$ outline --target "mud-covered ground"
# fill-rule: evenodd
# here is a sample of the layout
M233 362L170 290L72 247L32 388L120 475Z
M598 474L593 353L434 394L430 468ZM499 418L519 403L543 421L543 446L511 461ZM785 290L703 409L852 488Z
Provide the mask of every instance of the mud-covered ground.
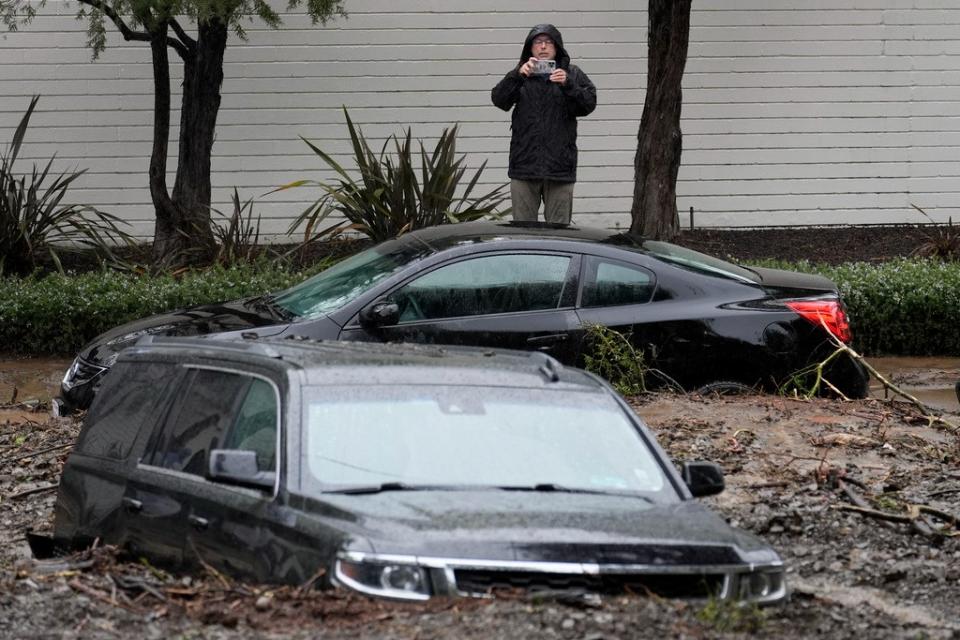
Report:
M773 396L711 397L660 395L636 399L633 406L659 434L660 441L676 460L710 459L720 462L727 472L728 490L710 502L731 521L766 538L785 557L794 596L781 608L762 610L629 598L569 602L516 598L493 601L441 601L424 606L396 605L338 593L240 583L215 574L170 575L153 567L119 558L109 547L61 561L32 561L24 537L26 530L49 531L57 479L79 425L34 410L33 391L22 386L14 399L9 380L0 375L0 638L120 638L136 634L144 638L326 637L337 638L523 638L739 637L756 633L771 637L802 638L820 635L830 638L960 637L960 529L950 517L960 515L960 433L956 427L930 421L908 404L873 400L849 402L791 399ZM960 370L911 374L913 386L960 377ZM40 379L41 387L54 385L61 370L47 366L20 376ZM943 415L948 422L960 425L960 415Z

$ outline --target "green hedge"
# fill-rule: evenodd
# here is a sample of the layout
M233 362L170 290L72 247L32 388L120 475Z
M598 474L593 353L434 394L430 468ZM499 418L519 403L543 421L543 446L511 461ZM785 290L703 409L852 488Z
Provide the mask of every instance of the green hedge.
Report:
M853 263L836 266L764 261L755 264L824 275L837 283L850 315L854 338L853 347L864 355L931 355L960 356L960 263L930 259L902 258L879 264Z
M106 330L125 322L153 314L193 305L239 298L284 288L305 278L307 274L269 263L228 268L214 268L200 272L189 272L177 278L169 275L145 276L108 271L70 275L53 274L38 278L4 278L0 284L0 350L15 353L48 354L73 354L89 340Z
M50 275L40 278L5 278L0 283L0 351L36 354L73 354L91 338L118 324L155 313L198 304L234 299L284 288L307 277L311 273L292 270L276 264L266 263L188 273L178 279L170 276L141 276L111 272L88 273L79 275ZM859 263L836 266L784 263L767 261L757 264L825 275L838 283L850 313L855 349L867 355L960 355L960 264L918 259L901 259L877 265Z

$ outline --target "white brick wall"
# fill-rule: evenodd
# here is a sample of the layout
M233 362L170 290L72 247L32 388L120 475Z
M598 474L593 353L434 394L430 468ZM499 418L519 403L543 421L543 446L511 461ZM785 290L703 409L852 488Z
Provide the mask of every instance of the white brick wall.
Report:
M959 209L960 11L948 0L727 0L694 2L689 60L684 83L684 152L677 197L683 225L693 205L698 225L723 226L900 222L922 220L909 206L913 202L943 221ZM489 90L516 60L528 27L547 20L559 26L574 60L598 85L599 107L580 127L580 168L574 221L585 225L627 225L633 182L632 162L644 93L646 62L646 2L610 0L599 10L583 10L580 0L393 0L346 0L349 19L314 28L306 17L290 14L277 32L251 22L246 43L232 37L228 46L213 176L216 205L225 211L234 184L244 198L256 195L266 231L279 233L316 193L301 189L263 197L272 187L295 179L330 177L298 136L307 137L346 162L348 149L340 106L344 104L374 143L408 126L431 147L444 125L460 122L460 150L468 153L470 167L489 159L484 181L491 186L506 180L509 116L489 104ZM102 60L91 63L83 25L72 18L77 6L51 0L31 25L0 38L0 144L6 145L32 93L43 94L21 161L21 168L56 153L59 167L89 167L71 196L125 217L139 235L150 236L153 223L145 177L150 149L152 91L149 51L142 43L124 43L113 32Z

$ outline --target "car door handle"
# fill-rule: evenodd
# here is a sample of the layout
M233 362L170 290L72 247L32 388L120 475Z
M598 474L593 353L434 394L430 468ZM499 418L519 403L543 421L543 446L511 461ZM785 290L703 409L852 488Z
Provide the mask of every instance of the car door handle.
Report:
M569 339L569 335L565 333L558 334L552 334L532 337L527 339L527 344L532 346L541 347L548 347L565 341Z
M143 507L142 501L132 498L124 497L122 500L122 504L128 512L137 513L141 511Z
M209 525L209 521L205 518L199 516L192 515L188 516L188 521L193 527L195 529L199 531L207 529Z

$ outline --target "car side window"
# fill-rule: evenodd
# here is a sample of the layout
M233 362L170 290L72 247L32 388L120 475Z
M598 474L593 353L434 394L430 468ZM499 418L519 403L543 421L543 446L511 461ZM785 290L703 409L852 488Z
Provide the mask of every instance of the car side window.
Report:
M80 453L91 456L114 459L126 459L141 429L151 429L155 421L155 410L157 401L164 396L165 385L176 376L176 365L163 363L141 362L122 362L115 365L107 375L95 400L84 420L84 427L79 436L76 449Z
M648 303L651 299L654 291L655 279L653 273L641 267L587 255L585 262L585 274L581 300L581 307L601 307Z
M255 378L252 379L222 448L228 449L251 450L256 452L259 471L276 471L276 456L278 413L277 397L273 386L264 380Z
M172 413L157 445L153 465L202 476L207 474L209 449L220 448L224 434L236 415L241 393L249 384L250 378L239 374L212 370L200 369L194 372L192 379L178 400L179 410Z
M559 307L570 262L570 256L536 254L502 254L478 257L443 266L409 283L395 292L391 298L400 306L400 322L421 320L554 309Z

